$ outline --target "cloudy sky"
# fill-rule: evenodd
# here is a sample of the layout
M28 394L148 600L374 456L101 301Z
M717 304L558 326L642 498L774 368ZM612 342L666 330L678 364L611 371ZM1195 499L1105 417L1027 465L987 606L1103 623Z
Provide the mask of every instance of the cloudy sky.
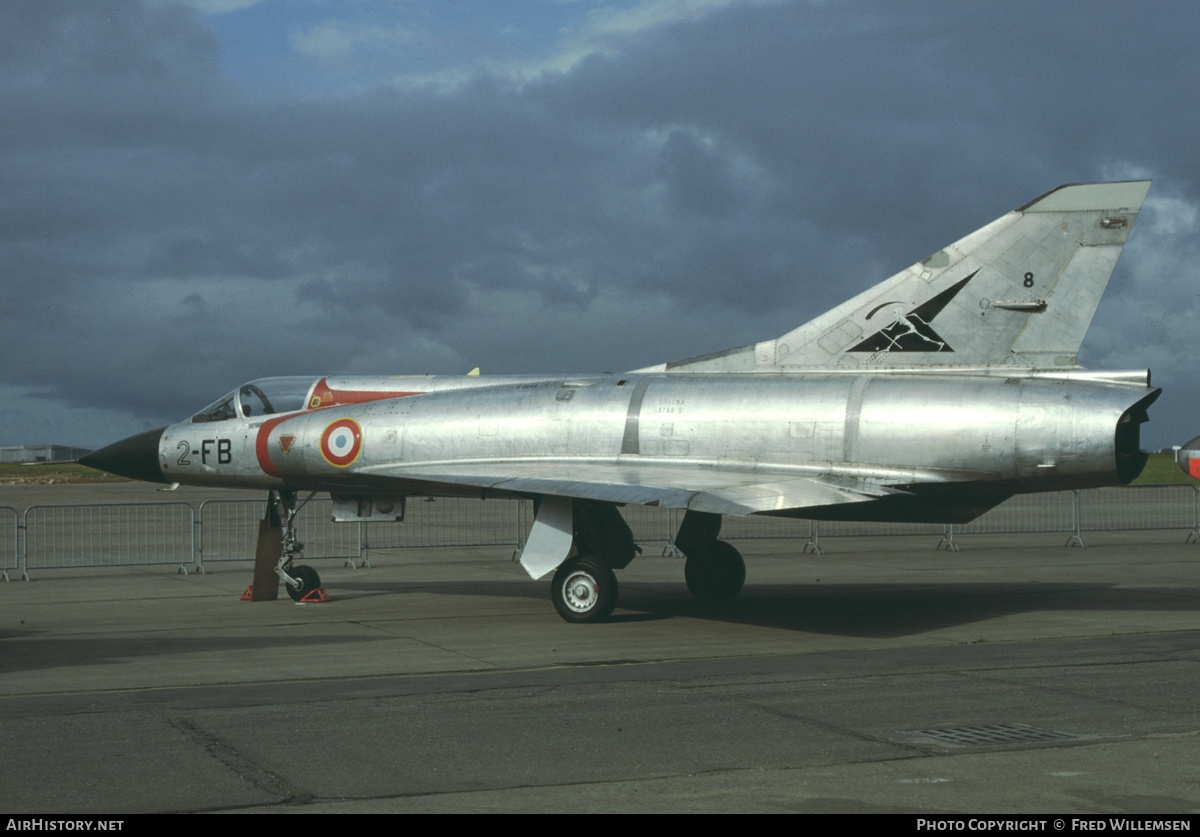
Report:
M1153 177L1154 187L1079 357L1091 368L1151 368L1165 391L1142 435L1149 447L1183 442L1200 432L1196 324L1200 322L1200 3L919 2L827 0L152 0L5 0L0 5L0 445L46 443L97 446L186 416L246 379L279 374L619 371L775 337L1060 183Z

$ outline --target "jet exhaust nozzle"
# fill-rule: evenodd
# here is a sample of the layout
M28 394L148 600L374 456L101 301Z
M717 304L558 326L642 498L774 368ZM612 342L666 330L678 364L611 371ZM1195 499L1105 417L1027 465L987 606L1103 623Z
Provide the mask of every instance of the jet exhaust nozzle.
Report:
M1148 454L1140 449L1140 425L1149 420L1147 410L1157 399L1161 393L1161 389L1156 389L1138 401L1123 413L1118 422L1114 439L1118 476L1122 484L1128 485L1140 475L1148 459Z

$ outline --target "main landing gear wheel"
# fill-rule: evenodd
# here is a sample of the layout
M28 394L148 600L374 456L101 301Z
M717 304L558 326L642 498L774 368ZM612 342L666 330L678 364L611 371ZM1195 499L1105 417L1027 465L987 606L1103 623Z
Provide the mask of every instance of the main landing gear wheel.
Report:
M684 569L686 584L694 596L706 605L723 605L733 600L743 587L745 579L745 565L742 556L732 545L723 541L713 541L699 548L694 548L687 558Z
M320 576L313 567L306 565L298 565L291 568L287 571L288 575L299 582L298 586L293 586L285 583L289 596L297 603L314 590L320 587Z
M552 599L556 610L564 620L574 623L602 622L612 614L618 598L618 586L614 571L593 558L581 557L564 562L555 573L552 583Z

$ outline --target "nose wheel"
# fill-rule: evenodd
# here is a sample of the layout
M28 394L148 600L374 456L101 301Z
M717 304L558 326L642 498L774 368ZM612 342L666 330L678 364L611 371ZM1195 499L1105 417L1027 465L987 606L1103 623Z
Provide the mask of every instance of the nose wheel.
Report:
M318 572L312 567L305 564L285 568L286 576L295 581L295 585L284 579L288 594L294 601L299 602L307 595L320 587L320 578Z
M303 502L298 503L295 491L281 490L269 492L268 501L268 518L277 521L274 525L282 527L269 530L278 533L277 547L278 562L274 568L274 574L284 583L288 596L298 603L320 588L320 576L313 567L294 563L302 556L304 545L297 539L297 512L314 497L315 492L311 492ZM271 586L277 588L277 582ZM258 582L256 566L256 583Z

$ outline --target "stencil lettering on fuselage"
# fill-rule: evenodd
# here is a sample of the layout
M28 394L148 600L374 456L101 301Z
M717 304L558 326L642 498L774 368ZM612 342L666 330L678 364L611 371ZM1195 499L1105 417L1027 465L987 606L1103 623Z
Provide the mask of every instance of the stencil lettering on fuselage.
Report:
M200 465L208 465L210 459L215 459L218 464L223 465L232 464L232 442L228 439L204 439L200 441L197 449L192 449L189 443L185 440L179 442L176 448L179 452L176 462L183 467L195 464L191 458L199 453Z

